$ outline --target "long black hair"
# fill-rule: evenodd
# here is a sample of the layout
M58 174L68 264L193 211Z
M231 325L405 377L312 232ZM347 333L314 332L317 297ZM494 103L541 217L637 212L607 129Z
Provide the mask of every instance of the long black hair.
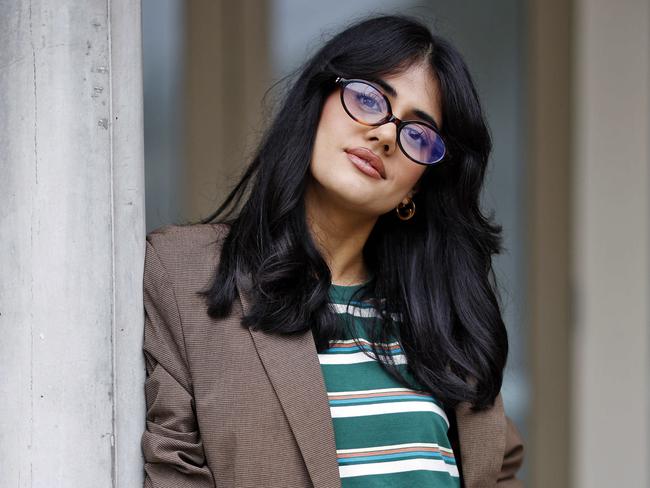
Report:
M333 37L302 66L242 176L219 208L200 223L225 224L230 228L221 248L220 264L208 289L203 291L210 316L218 318L228 315L237 296L236 281L242 273L251 278L251 310L241 321L244 326L284 335L312 330L318 352L328 348L328 340L336 338L342 326L328 303L331 272L311 237L306 219L304 198L316 132L325 98L335 89L335 77L374 79L401 72L417 63L427 63L439 82L442 106L442 136L449 151L445 161L427 168L419 181L419 190L415 195L416 215L408 221L401 221L393 211L380 215L363 249L363 258L372 278L361 290L364 296L384 299L376 302L382 323L372 331L371 342L386 343L390 337L399 337L409 369L417 381L448 408L453 408L461 401L469 401L476 410L491 406L500 390L508 351L507 331L502 320L491 256L501 252L501 227L481 212L479 200L492 143L473 81L461 55L446 39L434 34L422 23L405 15L381 15L358 21ZM406 386L414 387L389 360L379 363Z

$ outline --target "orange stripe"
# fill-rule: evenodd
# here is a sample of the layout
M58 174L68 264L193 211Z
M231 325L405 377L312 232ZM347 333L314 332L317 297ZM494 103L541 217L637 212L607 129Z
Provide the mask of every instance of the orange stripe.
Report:
M435 452L443 454L447 457L454 458L453 453L449 453L440 449L436 447L406 447L408 448L389 449L377 451L365 451L354 453L349 453L339 454L337 458L352 458L368 456L410 452L425 451Z
M420 393L413 391L407 391L405 392L384 392L368 393L350 394L344 395L328 394L331 400L347 399L362 398L373 398L389 396L410 396L414 395L424 397L430 397L431 395L424 393Z

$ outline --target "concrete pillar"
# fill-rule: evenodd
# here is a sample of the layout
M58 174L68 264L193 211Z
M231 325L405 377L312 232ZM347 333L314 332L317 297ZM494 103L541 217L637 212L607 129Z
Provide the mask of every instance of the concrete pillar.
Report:
M650 487L650 335L650 178L650 3L646 0L628 0L616 3L605 0L576 0L575 19L575 79L573 89L575 109L575 197L573 202L575 274L574 355L574 407L571 423L575 469L571 487L594 488L618 486Z
M142 337L142 264L144 256L144 219L140 5L138 0L0 0L0 307L0 487L133 487L142 485L142 466L139 441L144 424Z

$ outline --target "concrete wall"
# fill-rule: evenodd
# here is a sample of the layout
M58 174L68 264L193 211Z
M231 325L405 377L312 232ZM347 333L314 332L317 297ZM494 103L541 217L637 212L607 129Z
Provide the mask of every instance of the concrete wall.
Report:
M144 257L144 211L140 10L137 0L36 0L0 3L0 249L0 444L0 487L122 487L142 485L142 468L139 441L144 425L142 338L142 264Z

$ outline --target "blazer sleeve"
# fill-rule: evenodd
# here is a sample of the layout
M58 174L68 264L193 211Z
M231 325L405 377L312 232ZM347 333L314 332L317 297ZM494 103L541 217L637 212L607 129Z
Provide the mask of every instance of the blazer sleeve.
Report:
M524 488L523 482L515 476L523 463L524 455L524 446L522 438L513 421L506 415L506 444L504 453L504 457L500 473L498 477L497 484L497 488Z
M206 463L204 450L198 427L180 316L172 284L163 264L152 243L151 233L147 236L144 271L144 304L145 318L143 351L146 365L145 395L146 399L146 428L141 439L141 445L144 456L145 488L215 488L213 475Z

